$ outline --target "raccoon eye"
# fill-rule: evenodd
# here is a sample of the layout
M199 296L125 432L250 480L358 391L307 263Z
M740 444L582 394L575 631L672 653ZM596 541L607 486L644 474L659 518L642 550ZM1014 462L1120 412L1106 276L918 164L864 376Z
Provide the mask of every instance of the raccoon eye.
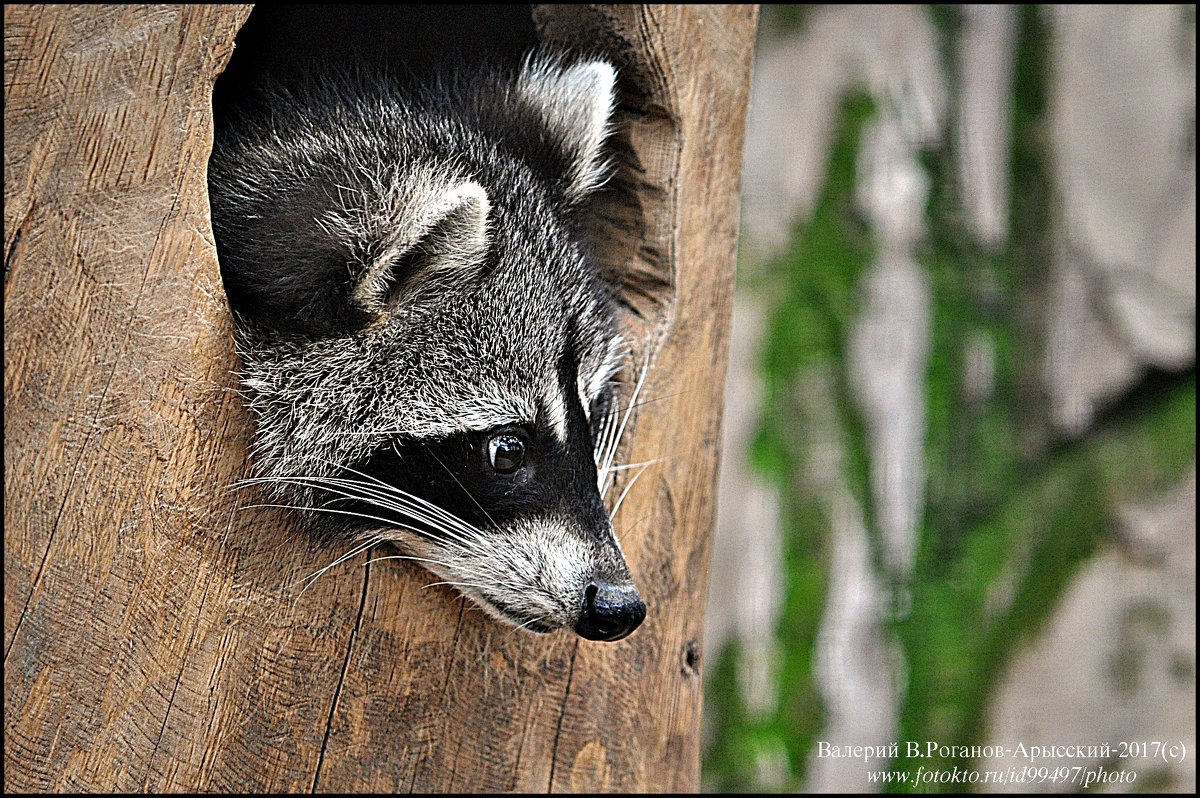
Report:
M505 433L492 436L488 442L488 454L491 467L500 474L511 474L518 470L524 464L525 456L525 442L520 438L514 435Z

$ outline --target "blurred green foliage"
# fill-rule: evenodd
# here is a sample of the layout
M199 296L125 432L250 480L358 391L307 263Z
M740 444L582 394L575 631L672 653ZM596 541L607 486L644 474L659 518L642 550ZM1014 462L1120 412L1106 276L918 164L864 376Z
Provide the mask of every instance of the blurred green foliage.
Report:
M811 217L796 233L786 255L765 265L747 288L773 294L762 362L765 389L761 423L749 454L754 467L782 491L785 570L788 575L779 629L778 707L765 717L753 717L744 707L736 687L738 650L734 646L719 655L712 679L730 689L709 692L708 710L720 731L705 760L706 780L718 792L759 787L753 768L764 752L783 750L796 783L784 787L796 790L804 773L806 758L822 725L822 708L813 673L816 637L827 584L827 511L814 489L800 476L812 441L805 435L814 425L804 417L808 407L795 396L797 376L814 370L831 375L827 409L839 414L837 423L858 433L847 478L865 492L868 479L865 444L844 368L846 342L856 313L858 280L874 254L869 231L854 205L856 165L863 128L875 110L865 94L853 94L843 103L824 188Z
M958 143L952 129L923 158L932 187L928 211L928 235L918 256L932 287L932 340L927 372L926 505L911 579L889 584L898 607L886 631L899 644L905 664L898 740L934 740L958 746L982 743L990 697L1008 661L1047 620L1080 567L1112 542L1111 528L1119 503L1145 498L1172 485L1195 458L1195 369L1109 414L1079 440L1056 440L1050 429L1036 371L1043 355L1030 303L1043 290L1053 224L1052 179L1044 129L1050 40L1043 10L1025 5L1020 11L1012 123L1010 234L1004 246L992 250L975 240L966 223L954 167ZM765 390L762 420L749 456L754 468L781 491L786 588L777 634L777 704L766 713L751 713L737 689L742 652L735 643L716 653L705 701L712 732L704 761L704 784L713 791L799 790L824 720L814 673L815 644L828 586L828 497L805 474L812 441L809 430L834 421L844 454L841 477L863 509L873 542L877 542L868 477L870 450L847 376L846 344L857 311L859 282L873 255L871 233L854 206L858 146L874 108L868 96L853 93L844 103L820 198L810 218L798 225L786 255L757 267L739 286L769 299L770 315L760 364ZM951 96L950 119L958 93L957 48L962 10L937 6L929 11L940 41ZM969 348L983 343L994 355L992 389L980 398L965 390ZM781 782L763 776L758 763L784 753L787 770ZM921 763L900 758L893 766L912 771ZM805 384L826 390L816 403ZM969 759L939 763L970 768Z

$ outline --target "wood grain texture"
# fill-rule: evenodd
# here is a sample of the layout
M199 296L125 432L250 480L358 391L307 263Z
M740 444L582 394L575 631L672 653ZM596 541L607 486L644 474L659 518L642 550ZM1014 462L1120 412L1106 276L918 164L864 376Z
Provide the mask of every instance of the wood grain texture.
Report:
M295 581L333 560L347 548L318 548L279 510L245 508L255 497L228 489L244 472L249 423L233 390L231 332L211 239L204 176L210 141L209 95L247 7L5 7L5 790L227 791L695 790L699 777L700 654L736 233L741 141L756 11L750 6L535 7L544 39L613 57L621 72L617 177L595 209L601 260L625 285L630 329L655 360L623 457L630 462L665 457L632 488L615 522L650 613L641 630L617 644L590 643L564 634L536 638L498 625L419 568L396 560L372 564L360 553L301 592Z

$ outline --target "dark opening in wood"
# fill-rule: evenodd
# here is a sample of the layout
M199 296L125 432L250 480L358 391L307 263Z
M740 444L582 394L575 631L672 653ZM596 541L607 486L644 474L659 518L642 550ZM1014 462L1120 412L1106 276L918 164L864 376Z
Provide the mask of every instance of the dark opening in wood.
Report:
M631 339L645 339L660 331L674 286L670 271L670 228L662 223L671 217L669 186L656 183L656 172L671 165L659 157L679 148L671 110L653 98L662 90L627 40L592 33L606 21L583 7L505 4L421 5L257 5L239 32L231 61L214 86L213 113L218 128L226 114L235 114L263 85L290 86L324 72L364 71L411 90L427 84L446 69L490 66L516 69L526 54L542 45L566 52L608 58L619 68L619 98L608 150L614 169L605 187L590 198L585 217L594 249L606 279L626 314Z
M255 87L268 81L287 85L321 70L372 69L394 81L418 85L430 78L445 63L469 66L484 64L514 65L537 44L529 5L503 4L478 5L360 4L329 4L295 5L257 5L238 34L229 66L217 81L214 94L214 113L218 116Z

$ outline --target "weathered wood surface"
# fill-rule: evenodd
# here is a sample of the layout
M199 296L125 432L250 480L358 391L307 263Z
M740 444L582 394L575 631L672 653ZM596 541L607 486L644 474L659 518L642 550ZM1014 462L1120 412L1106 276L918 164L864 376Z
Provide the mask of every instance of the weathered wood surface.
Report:
M736 229L737 180L756 11L750 6L537 7L534 15L545 38L610 54L621 68L621 169L598 213L603 259L626 280L640 317L630 322L658 351L625 459L667 458L638 480L616 519L623 546L651 611L641 630L618 644L590 643L565 634L537 638L497 625L417 567L358 555L301 593L294 581L336 558L339 550L312 548L281 511L244 509L254 497L227 490L244 472L248 424L228 374L237 365L209 228L204 174L210 139L209 94L247 7L5 7L5 790L220 791L692 790L698 786L701 638Z

